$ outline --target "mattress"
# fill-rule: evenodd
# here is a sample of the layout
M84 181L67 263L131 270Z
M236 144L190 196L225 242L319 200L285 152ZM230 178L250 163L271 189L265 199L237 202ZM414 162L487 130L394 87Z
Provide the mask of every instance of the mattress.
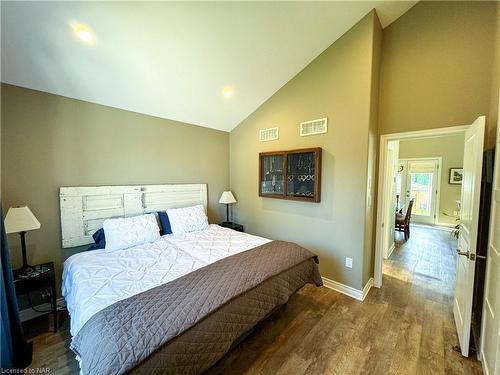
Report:
M165 235L164 238L171 243L195 258L205 263L209 264L224 258L270 242L271 240L261 237L252 235L216 225L212 224L206 230L200 231L190 232L183 235Z
M206 230L188 233L182 236L166 235L152 243L140 245L129 249L106 252L102 250L87 251L73 255L64 262L62 282L62 294L65 299L71 319L70 333L74 337L93 315L114 303L171 281L221 259L269 242L270 240L211 224Z

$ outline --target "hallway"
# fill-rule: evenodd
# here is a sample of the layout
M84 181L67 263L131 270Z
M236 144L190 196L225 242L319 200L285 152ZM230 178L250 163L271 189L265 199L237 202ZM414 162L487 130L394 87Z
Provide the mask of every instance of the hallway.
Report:
M436 298L443 303L452 303L454 293L456 257L455 253L457 245L456 241L452 236L451 232L435 229L429 226L411 225L411 238L405 243L402 233L396 233L395 249L389 259L383 261L383 276L390 276L403 281L411 283L417 288L424 285L428 292L437 293Z
M452 236L451 232L435 229L425 226L411 225L411 238L405 243L402 234L396 234L396 246L389 259L383 261L383 287L380 291L383 296L401 304L403 318L402 335L406 341L402 346L396 345L394 353L407 352L407 373L417 373L482 374L481 365L474 353L468 360L452 349L458 342L452 310L455 280L456 241Z

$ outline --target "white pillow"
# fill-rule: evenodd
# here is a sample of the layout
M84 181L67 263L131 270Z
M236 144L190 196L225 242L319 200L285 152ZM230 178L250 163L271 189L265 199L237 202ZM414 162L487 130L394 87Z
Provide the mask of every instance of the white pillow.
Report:
M204 230L208 227L208 219L205 212L203 205L196 205L198 206L186 207L187 208L170 209L166 210L171 225L172 233L175 235L181 235L188 232Z
M147 214L133 217L108 219L103 222L103 226L106 244L105 251L110 251L128 248L157 240L160 236L159 229L156 218L154 214Z

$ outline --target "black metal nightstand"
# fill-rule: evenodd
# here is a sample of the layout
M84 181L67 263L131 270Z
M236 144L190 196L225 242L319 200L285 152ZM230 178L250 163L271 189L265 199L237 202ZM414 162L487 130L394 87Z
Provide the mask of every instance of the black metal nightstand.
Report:
M34 270L31 274L24 274L22 269L13 270L14 284L17 296L28 295L28 299L30 302L30 308L35 312L31 314L24 320L30 320L37 317L50 314L53 314L54 324L54 332L57 332L58 327L57 318L56 291L54 266L53 262L49 262L33 266L29 266ZM37 310L38 306L31 306L31 294L34 292L43 290L45 289L50 290L50 310Z
M233 222L222 222L220 225L220 226L232 229L240 232L244 232L244 226Z

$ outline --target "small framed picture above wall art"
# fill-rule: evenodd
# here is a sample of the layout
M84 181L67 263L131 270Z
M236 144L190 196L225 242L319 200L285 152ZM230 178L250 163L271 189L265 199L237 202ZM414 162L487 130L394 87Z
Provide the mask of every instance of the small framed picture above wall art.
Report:
M463 168L450 168L449 180L449 184L462 184L463 174Z

